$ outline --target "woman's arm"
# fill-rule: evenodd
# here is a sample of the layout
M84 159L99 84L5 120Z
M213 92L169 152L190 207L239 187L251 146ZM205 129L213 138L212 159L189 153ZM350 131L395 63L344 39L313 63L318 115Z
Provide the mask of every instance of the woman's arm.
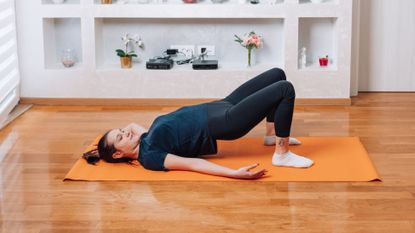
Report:
M182 157L171 154L167 154L166 158L164 162L164 167L169 170L180 170L193 171L212 175L228 177L232 178L245 179L257 179L265 175L267 171L264 169L255 172L250 170L258 166L260 164L255 164L240 168L236 170L213 163L203 159L197 158L190 158Z

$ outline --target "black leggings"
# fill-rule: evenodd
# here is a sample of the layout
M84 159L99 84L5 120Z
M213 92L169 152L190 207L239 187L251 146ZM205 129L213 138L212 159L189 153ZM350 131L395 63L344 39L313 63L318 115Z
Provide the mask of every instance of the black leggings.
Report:
M259 75L244 83L225 98L220 100L208 103L208 124L213 137L220 140L231 140L239 138L246 134L266 117L266 122L278 122L275 124L275 132L278 137L288 137L290 133L295 101L295 91L293 85L287 81L284 71L277 68L273 68Z

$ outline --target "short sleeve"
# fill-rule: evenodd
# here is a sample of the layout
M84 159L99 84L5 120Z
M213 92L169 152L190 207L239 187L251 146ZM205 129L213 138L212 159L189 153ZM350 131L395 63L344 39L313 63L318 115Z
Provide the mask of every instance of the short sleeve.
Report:
M140 144L138 160L144 168L151 170L161 171L165 171L169 170L164 167L164 162L166 157L168 153L172 153L174 146L174 141L176 138L170 129L170 128L162 124L157 124L154 128L150 128L150 130L148 134L144 136Z
M140 153L138 160L144 168L151 170L160 171L167 171L169 170L164 167L164 162L166 157L168 153L156 148L153 148L147 147L145 151L145 153Z

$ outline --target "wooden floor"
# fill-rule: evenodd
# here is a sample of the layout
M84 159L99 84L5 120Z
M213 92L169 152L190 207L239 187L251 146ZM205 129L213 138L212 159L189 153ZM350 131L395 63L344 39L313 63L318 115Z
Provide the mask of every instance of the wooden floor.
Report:
M123 126L133 121L148 127L156 116L172 109L109 107L59 107L35 106L0 132L0 232L197 232L386 232L390 233L415 232L415 93L360 93L351 106L296 107L292 135L297 136L360 136L384 182L319 183L234 181L223 182L61 182L64 176L94 137L106 129ZM266 127L262 123L250 132L249 136L262 136Z

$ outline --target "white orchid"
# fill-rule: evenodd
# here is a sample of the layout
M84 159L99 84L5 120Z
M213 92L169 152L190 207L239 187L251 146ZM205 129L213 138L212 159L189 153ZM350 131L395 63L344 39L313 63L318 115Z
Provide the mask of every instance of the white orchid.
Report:
M123 34L125 35L121 37L122 41L123 41L125 46L128 46L129 41L130 43L130 38L128 33L125 33L127 34Z
M132 56L136 57L137 56L135 53L134 48L132 48L132 50L128 52L128 49L131 42L133 42L139 46L137 47L143 48L143 42L141 38L138 34L134 34L133 39L128 32L121 37L121 38L124 43L125 49L125 51L118 49L116 51L118 56L123 57L128 56Z
M134 41L137 45L138 47L143 48L143 42L141 38L138 34L135 34L134 37Z

